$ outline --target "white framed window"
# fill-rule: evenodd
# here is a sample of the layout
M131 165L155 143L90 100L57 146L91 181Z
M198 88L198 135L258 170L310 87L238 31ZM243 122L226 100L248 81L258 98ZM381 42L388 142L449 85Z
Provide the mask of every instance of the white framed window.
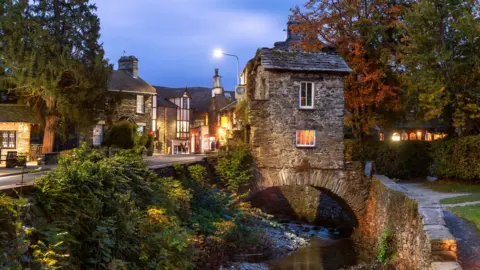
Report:
M145 113L145 103L144 96L142 95L137 95L136 104L136 112L139 113Z
M299 97L299 107L302 109L313 109L314 107L314 83L310 82L301 82L300 84Z
M137 129L137 131L139 135L143 135L145 130L145 126L138 126Z
M297 130L296 133L296 146L299 147L315 147L316 145L316 139L315 130Z

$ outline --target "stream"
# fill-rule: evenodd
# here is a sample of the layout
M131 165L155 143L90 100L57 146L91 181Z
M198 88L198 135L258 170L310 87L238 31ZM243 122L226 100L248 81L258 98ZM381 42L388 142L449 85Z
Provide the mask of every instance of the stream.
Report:
M291 269L300 270L335 270L356 265L357 261L356 254L353 241L348 238L342 238L335 233L330 232L327 228L315 227L316 231L312 226L302 226L303 228L307 228L314 235L310 240L310 245L300 248L288 255L280 258L265 262L269 269L287 270Z

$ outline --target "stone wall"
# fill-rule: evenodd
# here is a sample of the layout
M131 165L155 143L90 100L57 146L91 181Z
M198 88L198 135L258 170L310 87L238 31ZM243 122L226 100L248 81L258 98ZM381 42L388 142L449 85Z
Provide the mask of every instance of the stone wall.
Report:
M122 93L121 99L117 106L116 115L115 113L114 121L116 121L122 117L129 117L138 124L143 122L145 125L145 131L148 132L152 127L152 95L144 95L145 105L145 113L136 113L136 94L130 93Z
M256 86L251 95L250 106L251 142L253 154L256 159L259 170L266 168L283 169L288 168L307 167L313 169L344 169L344 146L343 141L344 111L344 81L343 76L317 73L276 71L265 70L259 66L255 80ZM299 109L299 88L301 82L314 82L314 109ZM311 148L300 148L296 146L296 130L316 130L316 146Z
M16 151L20 154L26 154L30 152L30 136L31 124L27 123L12 123L0 122L0 131L16 131L16 149L2 149L1 156L7 155L7 151ZM3 160L6 157L2 157Z
M158 141L161 145L161 149L158 149L158 152L166 154L168 153L168 147L171 147L171 142L176 136L176 126L177 108L159 107L157 109L157 117Z
M395 252L392 262L396 269L462 269L460 268L443 268L455 264L456 254L456 243L454 238L444 234L440 237L432 228L427 219L421 212L417 201L408 197L403 191L401 187L388 178L383 176L375 176L370 187L369 197L367 203L367 207L364 218L360 220L359 227L355 230L353 237L359 250L363 251L362 257L371 258L376 258L380 236L388 227L392 232L392 243L390 243Z

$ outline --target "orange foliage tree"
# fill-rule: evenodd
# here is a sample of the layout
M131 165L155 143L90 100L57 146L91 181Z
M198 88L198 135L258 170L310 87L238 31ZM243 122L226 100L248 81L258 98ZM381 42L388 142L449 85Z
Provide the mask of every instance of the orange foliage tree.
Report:
M353 71L345 80L345 93L346 107L349 112L345 117L346 125L351 126L356 137L361 137L369 134L373 127L384 124L392 113L401 110L401 90L397 74L399 65L396 61L396 47L403 42L402 29L404 25L402 21L402 16L409 5L409 1L363 0L308 0L303 9L298 7L292 10L294 19L300 22L293 30L304 33L306 37L302 45L303 49L309 51L318 51L327 46L334 46L336 50L346 61Z

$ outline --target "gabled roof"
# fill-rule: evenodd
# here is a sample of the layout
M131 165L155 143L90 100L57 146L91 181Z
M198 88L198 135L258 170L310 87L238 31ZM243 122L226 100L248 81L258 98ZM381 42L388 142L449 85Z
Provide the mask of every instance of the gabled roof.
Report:
M38 124L41 122L36 118L35 114L30 107L24 105L10 104L0 104L0 122L20 122Z
M197 111L204 112L208 112L209 103L212 97L212 92L211 88L199 87L188 87L187 90L190 95L191 99L190 104L191 108ZM185 88L174 88L155 86L160 101L160 97L163 97L163 99L183 96Z
M235 108L238 103L238 100L235 100L226 106L220 109L222 110L219 111L227 111L231 109Z
M264 48L260 50L261 65L268 69L290 70L303 71L320 71L343 72L348 73L352 71L340 55L323 52L312 52L290 51L275 49Z
M142 94L149 94L153 95L156 94L155 88L149 84L139 77L135 79L128 71L122 70L116 70L111 73L108 83L108 91L115 91L135 93Z

